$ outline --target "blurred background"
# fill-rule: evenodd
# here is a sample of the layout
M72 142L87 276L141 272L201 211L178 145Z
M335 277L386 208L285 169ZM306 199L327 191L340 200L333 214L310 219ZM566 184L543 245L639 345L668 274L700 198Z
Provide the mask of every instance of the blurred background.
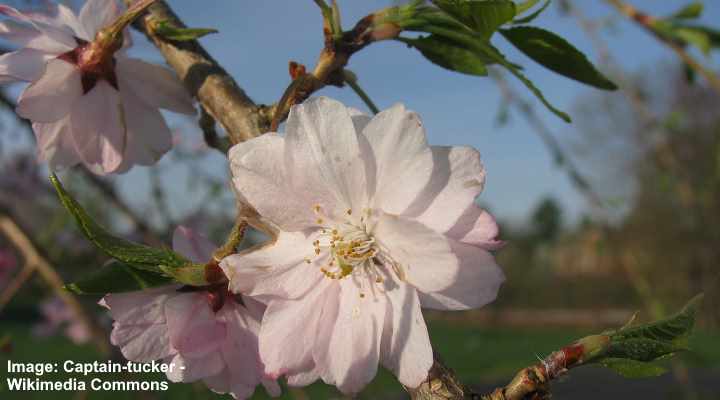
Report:
M706 295L692 351L668 363L671 372L659 378L628 381L594 367L580 368L553 386L556 399L629 398L720 399L720 151L720 95L690 73L674 52L602 1L558 0L534 23L566 37L621 87L617 92L603 92L572 82L538 66L496 36L493 41L513 61L519 63L552 103L571 114L574 123L568 125L547 111L516 80L497 71L487 78L464 76L434 66L401 43L376 43L352 57L349 68L358 75L360 84L381 109L401 101L422 116L432 145L471 145L480 149L489 179L478 202L497 217L507 246L496 254L508 277L496 303L474 312L426 313L434 347L463 380L486 390L505 383L515 372L574 339L624 324L637 311L643 321L669 316L700 291ZM12 110L22 85L3 86L0 101L0 360L44 362L122 358L107 342L111 322L93 298L71 296L60 287L104 263L105 258L83 239L49 185L47 167L36 163L32 131ZM168 114L177 146L154 168L137 167L123 176L96 177L79 168L62 172L63 182L96 219L120 235L154 245L169 245L172 230L180 223L200 230L220 244L232 225L235 211L225 157L205 144L196 120ZM200 39L211 54L230 72L257 103L277 102L290 80L287 63L291 60L312 66L322 45L321 15L312 1L304 1L170 0L170 4L189 26L217 28L221 33ZM0 398L123 399L219 399L201 384L171 385L169 392L127 393L7 393L4 367L0 369ZM339 0L345 29L366 14L398 2ZM404 390L384 371L359 398L366 399L402 399ZM666 16L687 4L687 0L633 0L632 5L653 15ZM334 389L318 383L304 390L285 391L283 399L343 398ZM162 58L144 38L134 32L133 54L162 64ZM320 92L362 109L366 108L350 89L328 88ZM713 26L720 18L720 3L705 0L705 12L697 23ZM688 48L690 54L712 70L717 70L719 58ZM38 1L9 1L15 7L38 7ZM9 44L0 42L0 51L12 50ZM67 1L76 10L83 2ZM267 398L261 388L255 398Z

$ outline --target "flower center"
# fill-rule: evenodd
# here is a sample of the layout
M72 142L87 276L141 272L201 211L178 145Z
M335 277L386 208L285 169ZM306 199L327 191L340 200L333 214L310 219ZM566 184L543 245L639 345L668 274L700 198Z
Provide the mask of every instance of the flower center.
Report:
M322 268L322 272L328 277L334 279L340 279L352 274L355 269L361 267L371 267L372 263L372 259L378 252L375 239L363 229L349 224L345 224L338 229L323 229L319 239L314 242L315 253L319 255L323 248L329 249L330 253L330 260L327 266Z

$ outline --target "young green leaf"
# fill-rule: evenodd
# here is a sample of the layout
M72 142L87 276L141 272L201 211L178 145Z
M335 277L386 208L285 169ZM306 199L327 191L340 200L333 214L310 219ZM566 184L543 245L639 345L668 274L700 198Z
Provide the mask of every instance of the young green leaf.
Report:
M546 1L539 9L532 13L527 16L513 20L513 24L526 24L531 22L534 20L545 11L550 4L552 0L546 0ZM520 14L520 12L517 13Z
M136 268L147 270L152 272L161 273L160 266L177 267L188 265L190 262L182 256L166 248L160 249L136 243L114 236L94 221L85 211L82 207L64 188L54 173L50 179L55 188L64 207L73 215L79 228L85 237L98 248L111 257Z
M429 35L431 36L421 37L416 39L406 38L399 38L397 39L417 49L430 61L444 68L454 71L470 75L483 76L487 75L486 60L481 57L476 53L456 43L437 35Z
M598 362L601 366L611 369L626 378L631 378L635 379L639 378L656 377L661 375L668 371L664 367L651 363L621 358L605 358Z
M212 33L218 33L217 29L205 28L182 28L173 25L167 21L160 21L154 23L152 27L154 33L166 39L174 41L185 41L194 40Z
M521 15L522 14L526 11L534 7L541 0L527 0L525 1L520 3L516 3L516 11L517 15Z
M500 30L501 34L517 48L538 63L557 73L580 82L605 90L616 90L617 86L597 70L584 54L558 35L540 28L523 26Z
M99 269L95 270L85 277L73 283L66 285L65 288L73 293L85 295L88 294L94 294L103 295L109 293L115 293L135 291L171 284L172 279L159 274L143 270L137 269L116 260L111 260Z
M672 19L694 19L699 18L702 14L704 6L701 2L693 2L683 7L674 13L668 18Z
M188 285L195 286L203 286L209 284L206 278L206 266L198 264L190 264L182 267L174 267L160 266L161 270L166 274L178 282Z
M487 39L491 37L493 33L497 31L500 26L510 21L515 17L516 13L515 3L509 0L433 0L433 3L441 9L461 22L479 34L482 38Z

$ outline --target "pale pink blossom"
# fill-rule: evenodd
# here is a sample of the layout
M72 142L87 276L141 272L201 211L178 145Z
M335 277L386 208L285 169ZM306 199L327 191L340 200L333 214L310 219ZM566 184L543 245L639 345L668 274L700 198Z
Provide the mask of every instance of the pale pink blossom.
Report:
M0 38L19 45L21 49L0 56L0 82L26 81L31 83L21 94L16 111L21 116L30 120L37 139L38 158L57 169L83 163L92 171L101 174L124 172L134 165L152 165L171 148L172 138L169 128L160 112L160 108L191 115L195 113L191 98L175 75L168 69L126 56L123 49L104 49L100 52L92 45L98 31L115 21L122 11L115 0L87 0L78 16L62 4L52 4L48 13L23 13L6 5L0 5L0 13L13 18L0 22ZM129 46L129 35L122 45Z
M257 335L265 305L246 297L237 297L227 292L227 288L215 288L211 290L198 290L175 285L136 292L108 294L101 300L101 304L107 307L115 321L111 335L111 342L120 347L123 355L130 360L140 362L161 360L173 366L166 376L173 382L190 382L202 379L210 389L220 393L229 393L239 399L249 398L261 382L271 395L279 395L280 389L277 383L264 377L262 364L259 358ZM175 249L197 263L205 263L209 261L215 246L206 239L181 226L175 232L173 239Z
M45 337L53 335L60 331L75 344L79 345L89 342L92 337L90 330L86 324L80 319L75 311L62 299L56 296L40 304L40 310L43 320L34 326L32 332L38 336Z
M286 375L289 385L305 385L319 378L346 393L357 393L375 376L379 363L393 371L404 386L416 387L425 379L434 359L421 307L457 310L476 308L494 300L504 278L490 251L498 248L497 225L491 216L476 205L475 199L484 186L485 174L478 152L470 147L440 147L427 145L425 131L417 115L398 105L371 118L327 98L315 98L291 109L284 137L273 132L235 146L230 151L232 177L238 195L277 228L275 243L227 258L220 264L230 280L231 291L259 297L269 305L262 320L259 343L261 358L270 376Z

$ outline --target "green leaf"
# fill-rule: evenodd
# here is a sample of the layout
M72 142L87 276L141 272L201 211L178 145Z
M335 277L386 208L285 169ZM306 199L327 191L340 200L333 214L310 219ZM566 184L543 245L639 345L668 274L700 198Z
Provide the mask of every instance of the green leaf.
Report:
M605 333L610 337L610 344L602 357L630 359L645 362L652 361L671 354L688 349L688 340L693 328L698 308L703 295L699 295L692 299L679 313L666 319L641 325L625 326L617 330Z
M194 286L203 286L209 284L206 278L206 266L199 264L193 264L180 267L174 267L160 266L161 270L167 275L172 277L177 281L184 284Z
M709 54L713 46L713 42L711 36L707 31L689 26L675 27L672 31L673 35L679 38L686 43L696 46L700 50L706 55Z
M115 293L136 291L169 284L173 283L172 279L153 272L137 269L116 260L111 260L102 267L94 271L89 275L78 281L65 286L66 289L75 293L83 295L90 294L96 294L103 295L109 293Z
M500 30L501 34L521 51L536 62L557 73L580 82L605 90L616 90L617 86L597 70L584 54L558 35L540 28L523 26Z
M617 358L606 358L598 362L601 366L611 369L626 378L638 378L657 377L668 371L666 369L656 364L639 361L629 359Z
M479 34L484 39L490 38L495 31L502 25L512 20L516 14L516 4L509 0L433 0L432 2L441 9L455 18Z
M542 7L541 7L537 10L531 14L525 17L516 19L513 22L513 24L526 24L533 21L534 20L545 11L550 4L552 0L546 0ZM517 13L520 14L520 12Z
M456 43L437 35L432 35L415 39L405 38L399 38L397 39L417 49L430 61L444 68L454 71L470 75L483 76L487 75L486 60L481 57L476 53Z
M158 35L166 39L174 41L185 41L194 40L213 33L218 33L217 29L205 28L181 28L174 25L167 21L158 21L153 26L153 32Z
M544 96L540 90L523 74L520 67L508 61L500 51L493 46L487 39L483 39L476 34L468 31L449 28L443 25L432 24L420 17L419 18L405 21L403 29L411 31L417 31L430 33L444 38L454 43L475 53L483 60L487 60L486 64L496 63L504 67L524 84L549 110L567 122L571 122L569 115L553 106Z
M520 3L516 3L516 14L519 15L523 14L526 11L534 7L541 0L527 0L525 1Z
M698 18L702 15L704 7L701 2L693 2L683 7L667 18L674 19L694 19Z
M65 208L73 215L79 228L85 237L99 249L111 257L116 259L133 267L158 273L162 272L160 266L177 267L188 265L190 261L169 249L165 248L160 249L136 243L114 236L94 221L81 206L64 188L54 173L50 178Z

